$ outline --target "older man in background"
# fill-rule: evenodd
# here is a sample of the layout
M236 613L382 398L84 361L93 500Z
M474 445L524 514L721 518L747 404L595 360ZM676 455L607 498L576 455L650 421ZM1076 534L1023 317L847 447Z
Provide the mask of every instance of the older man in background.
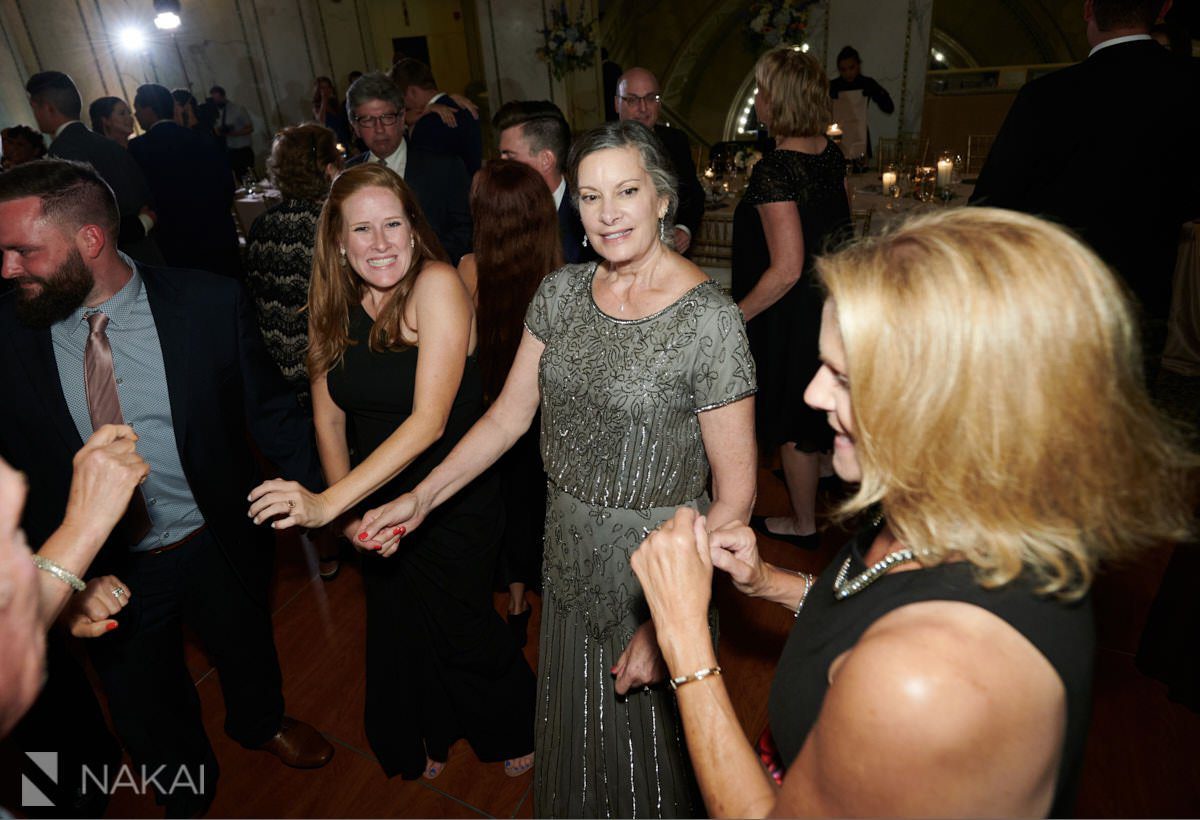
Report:
M690 144L686 135L681 130L660 125L661 105L661 92L657 77L646 69L635 66L624 72L619 79L614 103L620 120L635 120L652 129L664 147L671 161L678 180L679 205L676 213L677 223L674 227L676 249L682 253L687 251L702 219L704 207L704 194L698 179Z
M367 145L367 151L347 161L346 168L367 162L383 164L402 177L412 189L424 213L452 264L456 265L462 256L472 250L473 230L468 202L469 180L464 163L456 156L436 153L408 144L404 136L405 101L400 89L386 74L374 72L362 76L352 84L347 93L347 113L357 136Z

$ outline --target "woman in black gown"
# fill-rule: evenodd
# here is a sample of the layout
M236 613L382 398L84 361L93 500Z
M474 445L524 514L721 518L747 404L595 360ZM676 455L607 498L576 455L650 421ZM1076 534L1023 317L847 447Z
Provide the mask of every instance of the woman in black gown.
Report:
M763 55L756 66L758 116L776 139L776 147L758 162L734 217L732 273L732 294L744 314L760 383L755 420L762 453L778 447L792 506L792 516L753 522L773 537L803 546L816 546L815 503L820 454L829 449L831 438L822 414L805 407L803 390L818 368L817 343L822 301L812 274L813 258L847 235L851 221L845 183L845 160L839 149L824 136L830 116L825 73L814 57L783 45Z
M372 551L360 534L362 510L409 490L440 462L480 415L482 398L471 303L457 272L443 261L445 256L404 180L385 167L372 164L352 168L335 179L319 222L310 295L309 369L318 446L329 489L314 494L293 481L270 480L252 492L250 513L258 523L277 516L273 527L321 526L345 514L347 536L362 550L367 612L366 733L387 775L434 778L441 772L453 741L465 736L482 761L503 761L510 774L524 773L531 763L535 677L491 604L491 584L503 511L494 475L482 475L409 539L384 552Z

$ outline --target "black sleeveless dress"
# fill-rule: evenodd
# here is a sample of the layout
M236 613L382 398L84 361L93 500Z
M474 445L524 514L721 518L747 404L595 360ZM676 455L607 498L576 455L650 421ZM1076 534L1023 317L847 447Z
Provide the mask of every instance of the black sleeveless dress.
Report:
M982 588L973 578L971 565L963 562L885 575L860 592L840 601L834 599L833 582L846 557L851 557L848 578L867 569L862 560L881 526L871 526L859 532L840 552L817 580L787 640L776 671L769 700L770 729L783 766L794 762L819 714L828 687L828 669L835 659L854 646L869 627L892 610L921 601L958 601L978 606L1006 621L1044 655L1063 682L1066 692L1066 726L1062 754L1050 817L1071 817L1091 709L1091 688L1095 648L1095 634L1090 594L1072 605L1036 594L1029 580L1020 578L995 591Z
M481 761L492 762L529 754L533 749L535 677L492 603L491 584L504 517L496 476L486 473L432 513L390 558L363 555L363 572L367 609L365 730L372 748L388 776L419 777L427 759L446 761L451 743L465 736ZM360 463L412 413L418 349L377 353L368 344L372 321L360 305L353 307L348 325L353 343L326 378L332 399L345 412L352 465ZM481 414L482 388L474 356L469 358L443 436L397 477L361 504L360 513L410 490L439 464Z

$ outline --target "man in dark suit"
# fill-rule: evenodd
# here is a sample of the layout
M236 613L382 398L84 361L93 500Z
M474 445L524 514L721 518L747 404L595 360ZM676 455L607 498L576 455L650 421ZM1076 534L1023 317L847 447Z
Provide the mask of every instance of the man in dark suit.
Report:
M156 238L167 264L173 267L204 270L228 276L241 276L241 267L237 235L232 213L235 182L227 159L213 141L174 122L174 100L169 90L161 85L147 84L138 87L134 101L134 112L145 133L129 143L129 152L142 170L151 187L159 220Z
M686 135L681 130L660 125L661 103L660 86L654 74L644 68L634 67L624 72L618 82L614 103L620 120L634 119L655 132L671 161L678 180L679 205L676 213L675 238L676 249L683 253L688 250L702 220L704 207L704 193L698 179L690 144Z
M570 143L570 130L560 109L551 101L514 101L504 104L493 117L493 126L499 137L499 151L501 158L521 162L537 171L551 191L557 208L564 263L576 263L597 258L594 249L583 244L585 234L577 208L570 195L564 175L566 157Z
M1049 218L1073 229L1121 276L1141 304L1147 365L1154 369L1164 343L1180 225L1200 212L1200 181L1195 153L1200 137L1197 128L1198 99L1195 78L1186 65L1152 40L1148 33L1163 0L1085 0L1084 13L1091 52L1083 62L1032 81L1021 90L995 140L971 199L971 203L1012 209Z
M472 249L473 231L468 202L469 180L463 162L455 156L436 153L409 145L403 135L405 105L402 95L393 81L383 73L373 72L362 76L353 83L347 93L347 112L354 130L369 150L346 162L347 168L366 162L382 163L401 176L412 189L421 208L452 264L457 265L460 258Z
M0 177L0 243L4 276L18 285L0 301L0 379L6 386L6 400L0 404L0 455L25 473L31 489L22 524L33 543L41 543L62 520L68 500L73 455L98 423L121 420L137 430L139 454L151 465L150 474L93 566L92 574L115 574L130 593L129 603L116 618L120 628L88 645L118 733L136 765L165 766L164 787L185 770L194 788L158 792L171 817L203 813L213 796L218 769L201 721L198 695L185 666L182 629L185 625L199 635L217 669L226 708L225 731L239 743L273 753L292 767L318 767L329 760L333 748L311 727L285 716L268 599L273 539L245 516L247 494L261 479L247 437L288 476L320 487L321 475L308 422L264 348L250 302L239 283L206 273L133 264L115 248L118 214L112 191L88 165L57 160L34 162ZM83 704L58 704L67 715Z
M53 71L35 73L25 85L39 129L52 137L49 156L90 163L111 187L117 198L121 219L118 247L136 260L148 264L163 264L163 257L150 233L155 223L150 190L140 169L127 151L115 142L93 132L79 120L82 108L81 97L72 79L65 73Z
M469 179L478 171L482 163L482 136L477 118L449 95L439 90L431 70L424 62L411 58L405 58L396 63L389 74L402 94L409 124L408 141L411 147L457 156L463 162ZM455 124L450 126L441 116L425 110L433 103L453 109Z

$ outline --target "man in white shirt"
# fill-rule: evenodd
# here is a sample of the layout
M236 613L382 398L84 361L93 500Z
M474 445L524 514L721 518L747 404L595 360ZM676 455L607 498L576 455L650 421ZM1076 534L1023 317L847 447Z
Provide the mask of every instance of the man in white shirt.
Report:
M252 148L252 139L253 125L250 115L244 107L228 100L224 87L214 85L210 90L210 99L217 106L219 113L216 129L219 135L224 139L228 154L229 163L237 179L242 180L246 173L255 171L255 160Z
M471 250L473 232L468 202L468 177L462 161L454 156L436 153L408 145L403 134L405 105L401 92L392 80L382 73L372 72L357 79L347 91L347 113L354 131L369 149L345 163L347 168L366 162L382 163L403 178L412 189L426 217L442 245L451 263L457 265L460 257Z
M512 101L502 106L493 118L494 130L499 133L499 150L501 158L520 162L536 170L552 193L558 215L564 263L573 263L595 259L596 255L591 247L583 245L584 231L576 206L569 195L567 183L564 177L565 163L571 137L570 130L560 109L551 101Z

